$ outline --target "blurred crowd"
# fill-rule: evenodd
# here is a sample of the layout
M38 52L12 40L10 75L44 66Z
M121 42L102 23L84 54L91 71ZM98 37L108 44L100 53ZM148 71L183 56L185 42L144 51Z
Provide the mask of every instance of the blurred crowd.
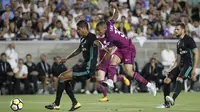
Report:
M80 20L85 20L89 23L91 32L95 33L95 28L98 21L103 20L107 20L108 17L112 16L111 10L109 6L109 2L113 1L117 2L120 14L118 19L116 23L116 27L121 31L124 32L127 37L133 39L141 39L135 37L144 37L147 39L176 39L177 37L173 36L173 32L175 28L175 24L178 22L184 22L187 27L187 34L188 34L197 39L200 39L200 12L200 4L199 0L0 0L0 40L31 40L35 41L40 40L67 40L75 38L79 38L76 32L76 23Z

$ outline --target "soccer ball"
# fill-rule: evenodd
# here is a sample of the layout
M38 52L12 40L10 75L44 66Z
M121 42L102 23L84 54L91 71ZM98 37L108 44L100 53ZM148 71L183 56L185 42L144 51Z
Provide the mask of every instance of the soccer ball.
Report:
M14 98L16 99L12 99L10 103L10 107L13 111L17 111L22 110L23 106L23 101L19 98Z

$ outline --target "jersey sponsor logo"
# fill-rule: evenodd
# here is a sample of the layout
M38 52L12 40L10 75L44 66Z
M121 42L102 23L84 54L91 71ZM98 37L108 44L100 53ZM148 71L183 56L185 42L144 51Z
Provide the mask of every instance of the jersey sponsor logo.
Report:
M125 59L125 61L129 61L129 59Z
M179 53L182 55L183 54L189 53L186 51L180 51Z
M87 49L83 46L86 44L86 40L82 39L84 40L81 40L81 45L82 51L87 51Z
M82 47L82 51L87 51L87 49Z

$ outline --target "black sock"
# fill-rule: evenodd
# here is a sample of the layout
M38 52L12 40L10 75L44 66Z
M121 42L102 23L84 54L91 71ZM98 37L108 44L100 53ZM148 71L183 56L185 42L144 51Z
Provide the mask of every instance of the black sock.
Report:
M170 84L164 84L163 93L164 91L164 102L167 106L168 102L166 100L166 96L169 96L170 94Z
M56 98L55 103L58 107L60 104L60 100L62 96L62 94L64 90L64 82L59 81L58 84L58 86L56 92Z
M65 81L65 90L68 95L69 96L71 100L73 105L77 104L77 101L74 95L72 88L71 82L67 81Z
M175 90L173 96L174 102L175 100L178 96L180 93L182 89L182 81L176 81L176 85Z

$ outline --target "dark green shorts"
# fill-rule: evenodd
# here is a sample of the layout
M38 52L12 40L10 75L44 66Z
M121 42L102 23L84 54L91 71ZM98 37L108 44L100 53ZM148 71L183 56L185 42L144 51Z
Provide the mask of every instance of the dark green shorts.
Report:
M185 65L182 67L176 67L169 73L168 77L172 80L176 80L177 77L181 77L185 79L189 78L191 76L192 66L190 65Z
M95 72L91 71L89 70L91 69L87 69L84 67L81 68L73 69L72 76L73 76L73 80L77 82L78 82L90 79L92 76L92 74L93 76Z

